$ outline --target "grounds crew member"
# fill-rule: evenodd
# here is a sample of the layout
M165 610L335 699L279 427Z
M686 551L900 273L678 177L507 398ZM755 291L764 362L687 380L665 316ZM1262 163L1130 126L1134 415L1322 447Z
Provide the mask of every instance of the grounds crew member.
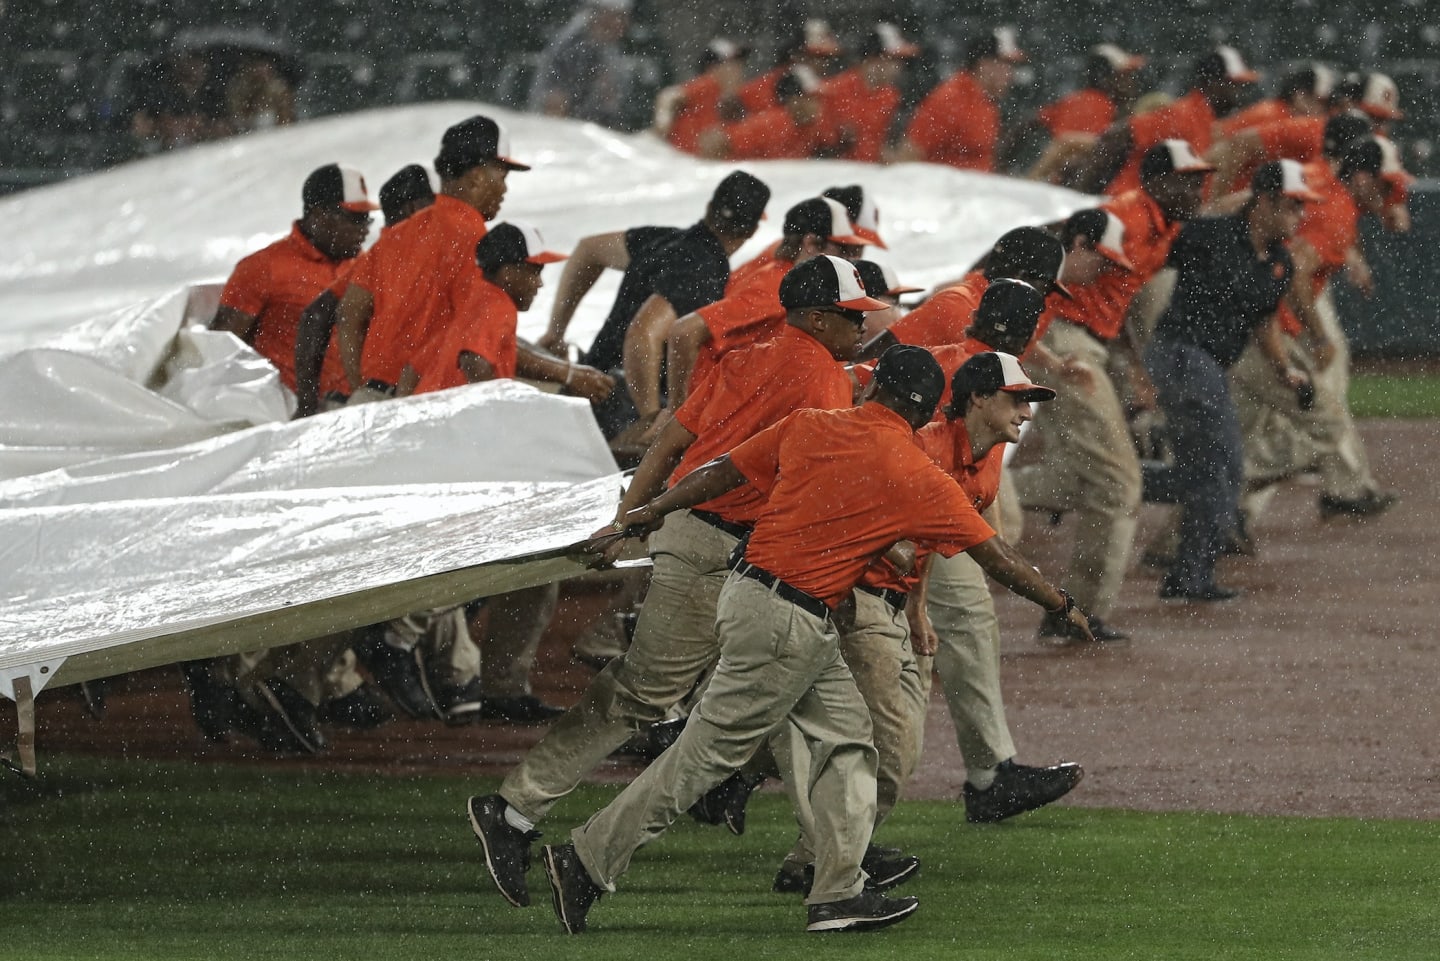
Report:
M1030 123L1030 129L1043 129L1050 140L1027 174L1028 178L1060 184L1069 184L1086 164L1097 138L1116 122L1129 116L1139 93L1138 80L1146 59L1112 44L1101 44L1092 48L1085 62L1082 84L1080 88L1040 108ZM1015 139L1018 144L1023 127Z
M715 630L715 604L727 575L730 556L763 508L763 495L746 485L676 513L649 540L654 565L651 584L628 651L611 661L592 682L582 699L561 718L508 776L497 794L469 799L470 823L484 849L487 867L503 896L518 907L530 903L525 875L535 823L637 729L665 717L669 709L686 697L720 652ZM794 268L780 285L787 323L771 341L728 355L675 412L642 460L617 511L616 523L671 484L799 408L848 408L853 384L839 363L852 359L861 328L854 318L884 305L865 296L848 262L820 256Z
M898 150L899 159L927 161L946 164L965 170L994 172L997 143L1000 138L1000 107L1013 79L1015 64L1026 60L1010 28L1000 27L984 34L969 43L962 68L930 91L917 108L908 126L905 141Z
M1180 534L1175 556L1159 590L1162 598L1198 602L1225 601L1240 593L1215 583L1214 566L1224 540L1236 527L1242 479L1242 441L1237 413L1228 388L1228 374L1254 333L1277 377L1294 391L1309 385L1305 374L1291 365L1280 341L1274 314L1285 299L1294 310L1306 310L1292 288L1293 262L1286 244L1297 230L1305 203L1318 199L1305 182L1301 166L1292 160L1262 165L1252 182L1253 194L1242 211L1233 216L1193 220L1182 229L1170 250L1169 265L1177 270L1175 292L1145 351L1144 358L1163 410L1174 460L1172 470L1158 480L1181 504Z
M1232 137L1242 131L1265 123L1301 117L1326 117L1330 112L1330 103L1338 79L1331 69L1321 64L1315 63L1286 74L1280 81L1274 97L1264 98L1249 106L1239 110L1218 122L1219 138Z
M699 74L686 82L661 90L656 100L656 128L673 147L691 154L698 153L701 135L743 110L736 96L744 76L745 65L750 51L748 47L717 36L707 44L701 56Z
M1099 255L1110 249L1116 268L1103 270L1089 283L1071 286L1072 300L1052 300L1046 314L1051 322L1042 341L1052 354L1069 363L1085 366L1087 383L1067 392L1063 402L1046 407L1032 428L1042 453L1040 461L1017 469L1012 474L1021 504L1028 508L1078 513L1075 537L1064 585L1091 616L1091 630L1098 640L1119 640L1125 634L1107 624L1130 563L1142 495L1141 469L1119 391L1110 374L1112 358L1126 362L1141 402L1153 406L1153 395L1125 326L1126 312L1139 289L1165 266L1171 242L1200 206L1210 168L1184 141L1169 140L1150 148L1141 164L1141 187L1108 200L1101 211L1087 211L1078 217L1087 221L1102 213L1106 219L1088 227L1072 219L1072 242L1081 237ZM1064 625L1048 618L1039 626L1040 637L1069 640Z
M755 232L771 195L763 181L744 171L733 171L715 187L702 219L685 229L657 226L644 226L584 237L578 244L559 281L548 329L538 344L545 349L564 354L565 334L578 303L607 269L624 271L621 284L606 320L583 358L587 364L616 376L624 374L628 391L618 391L596 409L603 433L612 438L637 421L642 431L651 427L660 408L661 367L658 358L652 363L648 352L657 342L663 346L665 332L676 319L722 298L731 273L729 259Z
M879 163L889 158L896 118L902 100L898 83L908 62L920 54L920 48L904 38L896 24L881 22L867 31L858 51L859 63L825 82L823 91L826 107L826 121L835 128L842 159Z
M723 653L709 686L676 743L573 835L571 844L545 846L543 854L557 915L568 932L584 931L591 906L624 873L635 850L658 837L681 811L745 760L768 735L783 725L792 751L782 762L803 827L816 844L815 880L807 902L807 932L859 930L899 923L919 908L916 898L891 899L865 888L861 865L873 824L875 761L868 712L839 653L833 612L851 591L867 566L903 538L948 554L971 549L1014 591L1053 610L1070 606L1069 597L1052 587L981 520L966 495L914 442L914 431L928 422L945 384L939 365L924 349L901 346L882 357L860 407L838 411L800 410L701 469L624 519L627 529L652 530L670 513L750 482L766 495L766 506L719 598L716 623Z
M739 98L746 114L754 114L777 104L775 86L791 67L798 65L806 66L822 79L829 75L836 60L843 51L837 37L826 20L812 17L805 20L782 53L776 66L742 86L739 93Z

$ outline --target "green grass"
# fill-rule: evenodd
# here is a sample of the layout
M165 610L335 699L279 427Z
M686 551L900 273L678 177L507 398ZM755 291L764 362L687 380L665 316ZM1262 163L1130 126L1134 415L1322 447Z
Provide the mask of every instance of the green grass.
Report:
M1434 959L1440 940L1440 835L1434 824L1202 815L1152 815L1062 808L1042 811L1001 826L967 827L958 804L920 801L903 805L881 838L922 855L925 868L906 891L921 896L922 910L902 927L861 936L807 937L799 900L769 894L767 885L792 833L787 802L775 792L757 795L743 839L681 819L667 836L638 855L619 892L591 910L591 933L574 939L559 934L538 864L530 877L536 904L526 911L509 908L489 885L462 810L466 795L493 785L448 778L404 779L202 765L168 765L49 757L38 783L0 779L0 957L9 959L372 959L376 961L522 959L787 959L822 950L827 961L855 958L991 959ZM614 793L587 787L562 804L546 826L553 840Z
M1440 417L1440 377L1421 375L1363 374L1352 377L1349 400L1352 413L1356 418L1371 417L1408 418L1420 419Z

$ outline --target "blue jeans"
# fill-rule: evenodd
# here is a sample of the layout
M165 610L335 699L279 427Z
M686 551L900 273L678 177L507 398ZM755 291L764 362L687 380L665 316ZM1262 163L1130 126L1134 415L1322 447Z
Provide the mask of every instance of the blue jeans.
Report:
M1165 417L1174 460L1169 486L1176 491L1182 512L1175 558L1166 578L1166 586L1183 591L1200 591L1214 584L1214 565L1224 540L1236 526L1243 473L1243 444L1237 411L1229 392L1227 371L1206 350L1157 335L1145 349L1144 360Z

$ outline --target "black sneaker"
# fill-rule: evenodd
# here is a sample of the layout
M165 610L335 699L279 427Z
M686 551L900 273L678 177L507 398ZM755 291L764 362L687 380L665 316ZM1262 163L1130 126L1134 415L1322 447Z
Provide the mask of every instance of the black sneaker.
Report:
M1237 598L1243 593L1238 589L1229 588L1213 583L1194 589L1180 587L1167 578L1162 583L1158 593L1161 600L1208 603L1224 602Z
M995 780L988 789L979 790L967 782L962 790L967 820L972 823L993 823L1047 805L1068 793L1083 779L1083 769L1076 763L1064 763L1047 767L1035 767L1017 764L1011 759L997 765Z
M1392 492L1368 491L1357 498L1343 498L1330 495L1322 495L1319 500L1319 507L1321 518L1326 520L1341 516L1364 517L1375 516L1388 510L1398 502L1399 496Z
M390 720L393 716L381 698L369 684L363 684L347 695L329 700L320 705L317 713L320 722L361 730L373 729Z
M515 907L529 907L530 901L526 876L530 863L530 845L542 835L537 831L524 832L511 826L505 819L506 802L499 794L469 798L467 807L470 824L484 851L487 869L503 897Z
M193 717L200 734L205 740L218 743L226 741L230 731L238 729L258 738L258 719L233 685L222 682L215 677L210 659L183 661L179 666L187 688Z
M791 861L785 861L777 873L772 883L772 891L781 894L803 894L808 895L813 885L814 869L812 864L801 865Z
M485 702L479 679L474 677L464 685L434 686L436 701L447 724L454 726L479 722L482 716L482 708Z
M1056 639L1062 644L1083 643L1085 639L1066 617L1046 612L1037 633L1040 639ZM1089 616L1088 621L1094 640L1102 642L1108 642L1128 640L1129 635L1108 625L1096 616Z
M480 718L487 720L497 720L505 723L525 725L537 725L549 723L565 713L564 709L543 702L533 695L527 694L511 697L484 697L480 709Z
M906 855L897 848L880 847L872 844L868 848L861 865L866 874L865 887L866 891L883 892L902 884L917 873L921 863L918 857ZM784 894L809 894L813 886L814 874L814 864L800 865L792 861L785 861L772 881L772 892Z
M703 823L715 825L725 825L733 835L743 835L745 829L746 809L750 795L763 783L763 778L753 781L742 773L737 772L708 791L690 807L689 812L694 819Z
M315 707L293 688L277 678L257 682L252 686L261 703L262 725L260 741L265 749L281 753L300 753L319 754L326 749L327 743L317 726L318 717Z
M353 646L356 656L390 700L407 716L418 719L438 719L444 716L438 705L424 668L423 655L419 646L409 650L403 650L387 643L384 638L384 625L375 625L365 629L365 639Z
M919 903L916 897L891 899L873 891L865 890L855 897L841 901L809 905L807 931L815 933L871 930L885 927L902 921L918 909Z
M632 758L648 761L653 761L676 741L686 725L686 717L655 722L639 730L618 748L611 752L612 757Z
M572 844L543 846L543 859L552 894L552 906L566 933L577 934L585 931L588 911L604 890L591 881Z

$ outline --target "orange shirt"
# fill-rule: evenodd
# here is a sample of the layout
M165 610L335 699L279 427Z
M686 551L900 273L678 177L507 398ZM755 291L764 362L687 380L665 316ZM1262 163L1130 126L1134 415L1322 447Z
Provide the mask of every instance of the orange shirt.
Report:
M1114 101L1100 90L1093 88L1083 88L1041 108L1037 113L1038 121L1048 129L1052 137L1077 133L1099 136L1114 123L1117 111Z
M1335 273L1344 267L1347 253L1358 241L1358 224L1360 213L1351 195L1324 160L1318 160L1305 164L1304 175L1307 185L1322 198L1306 204L1296 238L1309 244L1319 257L1320 266L1314 278L1313 293L1317 295L1323 290ZM1283 331L1297 337L1303 330L1303 325L1283 300L1277 312Z
M841 366L817 340L787 324L770 341L728 354L692 391L675 414L676 420L696 437L669 478L671 485L702 465L719 456L800 408L837 409L852 406L852 384ZM713 500L696 506L736 523L753 524L766 502L763 496L748 483Z
M893 84L872 88L866 84L863 73L858 67L839 74L825 84L823 91L826 107L826 118L835 129L837 143L845 144L845 150L840 156L844 159L871 162L880 162L901 98L900 91Z
M823 118L803 126L795 122L785 107L777 105L766 109L724 128L728 144L729 159L801 159L813 156L819 147L829 139Z
M471 287L467 299L451 324L441 332L434 348L414 363L420 378L414 393L423 393L446 389L468 383L469 379L459 365L461 353L472 353L485 359L493 367L495 379L514 378L516 371L518 313L513 300L501 289L486 280L482 279Z
M1048 301L1042 320L1046 327L1057 318L1086 328L1099 339L1108 343L1120 335L1129 304L1142 286L1164 267L1171 245L1183 224L1167 222L1157 204L1143 189L1136 189L1112 198L1102 206L1124 224L1123 251L1136 269L1132 272L1107 267L1092 284L1069 286L1074 299L1055 298Z
M709 74L701 74L684 84L681 89L683 100L672 122L667 139L676 148L692 154L698 151L700 135L705 131L721 124L720 107L723 98L719 82Z
M791 68L787 65L780 65L744 84L738 93L738 98L745 109L747 113L757 113L776 105L775 87L780 78Z
M970 439L963 417L952 421L943 419L930 423L917 433L917 441L924 452L961 486L977 512L983 512L995 501L1000 485L1004 454L1007 445L1003 443L995 444L977 460L972 456Z
M1203 156L1213 145L1215 114L1208 100L1198 91L1192 91L1165 107L1133 117L1128 121L1131 138L1130 151L1123 166L1104 191L1112 196L1140 187L1139 170L1140 161L1149 148L1166 139L1183 139L1189 142L1197 154Z
M746 284L723 298L696 311L710 332L712 338L701 346L691 377L691 384L697 383L724 356L734 350L767 340L785 324L786 311L779 301L780 283L793 265L791 261L773 260L753 272Z
M443 194L437 196L434 204L389 229L358 261L350 282L370 292L374 299L374 308L364 343L361 366L365 378L395 383L405 365L420 357L438 334L448 326L458 305L465 301L471 286L483 278L475 262L475 246L488 230L483 215L467 204Z
M944 289L887 328L902 343L930 348L945 344L954 344L962 341L989 282L978 270L967 275L961 284Z
M1261 100L1218 121L1217 125L1220 137L1225 138L1232 137L1244 130L1275 121L1291 119L1294 115L1288 102L1277 98L1269 98Z
M759 254L733 270L727 282L725 293L727 296L747 285L751 277L770 264L776 261L775 253L784 240L776 240ZM792 267L793 262L787 262Z
M992 538L995 532L979 517L966 493L919 448L908 422L892 411L874 402L844 410L800 410L732 449L730 461L768 500L746 548L746 559L834 608L856 584L868 565L898 540L909 539L949 557Z
M291 390L295 389L295 350L301 312L331 284L346 262L332 260L319 251L300 230L296 221L288 235L239 261L222 291L220 305L238 310L257 320L252 335L252 347L277 368L282 382ZM338 386L322 382L321 391L346 388L343 377Z
M998 107L985 93L968 71L958 71L931 91L919 105L907 131L907 137L920 151L925 160L970 170L993 171L995 146L999 135L1000 113Z

